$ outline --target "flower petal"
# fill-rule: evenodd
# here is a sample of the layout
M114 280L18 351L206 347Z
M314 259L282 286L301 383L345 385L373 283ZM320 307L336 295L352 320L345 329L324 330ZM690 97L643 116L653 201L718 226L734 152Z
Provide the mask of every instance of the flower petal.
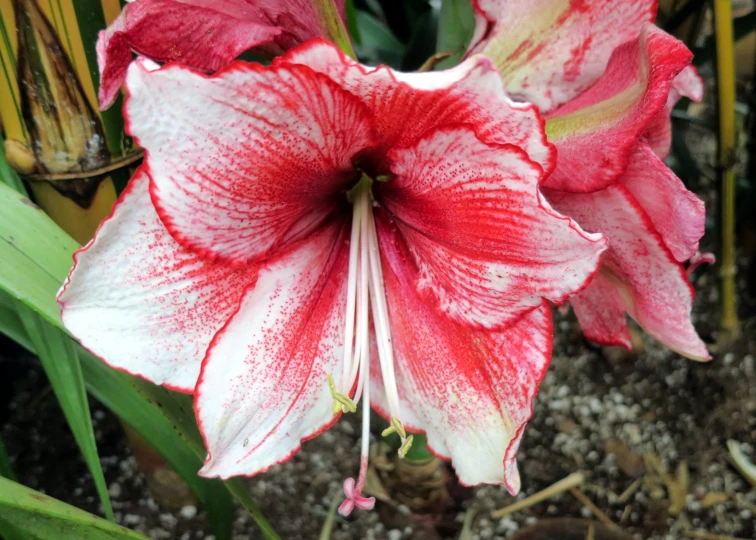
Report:
M487 145L479 140L469 126L439 128L431 132L412 148L392 150L389 155L396 178L374 188L376 197L396 219L396 225L410 247L410 252L419 269L417 285L420 292L433 296L441 310L457 321L485 328L500 327L541 304L543 297L559 303L585 286L597 269L601 252L607 247L603 237L584 233L575 223L551 210L538 194L539 170L520 149L510 145Z
M239 270L203 260L182 248L169 234L158 217L149 197L147 173L140 167L114 209L113 214L103 222L93 240L75 254L75 265L58 297L63 323L85 347L114 367L182 392L192 392L199 374L201 363L212 338L236 310L247 288L255 282L257 273L254 268Z
M373 143L372 116L361 102L326 77L306 67L289 65L268 68L255 64L236 63L208 78L176 64L152 71L146 62L136 61L129 72L126 111L130 131L147 151L146 161L151 179L151 195L160 216L172 236L187 248L209 259L218 259L240 266L262 259L310 233L340 205L347 203L343 192L356 178L351 158Z
M99 97L101 108L105 109L113 103L125 78L127 68L132 58L132 51L158 62L175 62L209 73L217 70L228 64L243 52L262 45L261 51L275 55L315 37L324 35L312 0L263 1L255 0L137 0L126 5L118 18L98 36L97 49L101 83ZM340 15L345 17L345 0L334 0Z
M624 347L628 350L632 350L632 341L625 314L625 303L613 281L613 277L607 272L599 271L588 287L583 291L571 298L570 302L577 317L581 328L586 338L602 345Z
M657 4L656 0L624 0L619 2L610 0L472 0L476 13L476 27L470 49L472 53L482 53L491 58L500 70L509 94L536 104L545 112L549 111L577 96L589 87L603 72L614 49L625 42L636 38L643 23L654 21Z
M588 230L603 232L609 240L610 246L604 257L602 272L608 272L617 279L612 280L623 301L625 311L650 334L671 349L692 359L705 360L710 358L705 345L697 335L690 318L693 298L693 291L682 265L677 262L654 227L651 220L627 188L618 183L601 191L589 194L569 194L557 192L545 192L556 209L572 217ZM606 321L607 326L615 324Z
M138 0L126 5L119 16L110 27L99 33L97 47L101 81L99 98L102 109L109 107L116 98L125 78L127 68L132 58L132 50L155 61L162 62L177 61L182 64L207 72L218 70L243 52L258 45L271 41L283 31L264 18L260 12L244 0Z
M691 61L692 55L682 42L649 24L644 27L638 40L621 45L611 57L606 72L591 88L565 105L547 115L546 133L558 149L558 162L556 168L544 185L551 188L572 192L588 192L602 189L618 179L627 166L630 154L637 141L644 135L666 105L672 81Z
M429 446L434 453L451 460L461 483L468 485L484 483L505 484L511 493L516 493L520 486L515 457L523 427L532 414L532 402L550 361L553 334L550 307L544 302L503 331L492 332L476 330L443 316L416 291L417 271L413 267L408 249L386 215L379 215L377 220L395 359L395 370L400 397L401 419L409 428L426 432ZM386 404L381 378L371 376L375 408L386 417ZM405 421L408 415L414 422Z
M660 159L664 160L668 157L671 145L671 111L683 96L699 103L703 98L704 86L703 79L699 76L696 68L691 65L681 71L674 79L668 97L666 107L658 115L645 136L649 144Z
M312 438L327 428L337 419L332 410L333 401L327 382L327 375L332 374L337 385L341 386L349 245L348 228L344 222L335 222L291 247L279 257L261 268L256 286L245 296L237 313L215 338L204 361L195 396L195 410L209 455L200 475L226 478L237 475L253 475L285 461L300 449L301 440Z
M661 236L677 261L682 263L689 259L698 251L699 241L705 231L705 206L702 200L686 188L682 182L654 153L647 143L639 142L631 155L627 170L620 181L632 194L649 216L656 230Z
M473 126L481 139L501 144L512 144L520 147L548 173L553 169L556 158L553 146L547 142L543 130L543 120L532 104L514 103L507 96L498 72L487 58L479 57L471 58L449 70L423 73L401 73L384 66L369 68L348 58L332 44L321 40L314 40L292 51L275 61L282 63L304 64L328 76L362 100L374 113L383 151L388 151L392 146L408 146L431 129L448 124L468 123Z

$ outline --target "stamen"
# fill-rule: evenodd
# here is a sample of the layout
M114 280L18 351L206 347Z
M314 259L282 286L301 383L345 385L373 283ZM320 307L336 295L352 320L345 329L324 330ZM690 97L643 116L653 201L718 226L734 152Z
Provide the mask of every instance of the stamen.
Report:
M407 437L406 431L401 423L396 417L392 416L390 422L391 425L382 432L382 436L387 436L393 433L398 433L401 438L404 439Z
M399 399L394 368L394 361L385 291L376 229L372 211L369 216L369 224L367 234L367 242L369 247L370 263L370 294L374 325L377 339L379 357L385 392L392 421L389 433L394 432L399 434L402 445L398 451L399 457L404 457L412 444L412 436L408 437L402 424L398 419L400 415Z
M361 215L364 211L359 203L354 205L351 233L349 261L347 289L347 302L345 318L344 362L343 365L342 378L344 386L343 393L348 394L351 390L354 378L350 374L350 369L352 365L352 354L354 342L355 318L355 308L357 289L357 282L358 260L360 243ZM355 189L364 189L359 186Z
M414 435L409 435L398 450L398 454L400 458L404 458L410 449L412 445L414 439Z
M356 405L353 400L346 395L337 391L335 382L332 375L328 374L327 377L328 385L332 396L334 400L333 409L333 413L337 414L340 410L345 413L350 412L356 412Z

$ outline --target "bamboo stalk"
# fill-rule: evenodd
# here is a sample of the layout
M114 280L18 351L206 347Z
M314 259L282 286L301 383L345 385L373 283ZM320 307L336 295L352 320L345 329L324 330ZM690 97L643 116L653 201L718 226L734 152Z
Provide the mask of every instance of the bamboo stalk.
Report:
M722 311L721 326L724 340L729 341L739 336L739 325L736 308L735 275L736 271L735 254L735 154L736 136L735 113L735 81L734 48L731 0L715 0L714 4L717 54L717 79L719 114L719 162L718 172L721 185L721 223L722 245L720 274L722 282Z

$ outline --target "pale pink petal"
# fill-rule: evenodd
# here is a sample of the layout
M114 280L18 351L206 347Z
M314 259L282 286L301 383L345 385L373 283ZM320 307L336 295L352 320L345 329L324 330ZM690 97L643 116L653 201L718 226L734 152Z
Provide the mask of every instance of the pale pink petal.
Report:
M485 483L503 484L514 494L520 486L515 457L522 430L532 414L532 403L551 358L552 328L550 307L544 302L503 331L479 331L457 323L442 315L416 291L414 284L417 278L407 247L386 216L378 218L380 243L400 400L400 418L412 429L425 431L429 447L435 454L451 460L461 482L466 485ZM381 378L371 376L375 408L385 416L386 407ZM415 422L405 422L409 411Z
M687 276L690 276L697 268L703 264L713 265L716 261L716 258L714 254L709 252L702 253L698 252L692 256L686 269Z
M600 271L586 289L570 299L571 304L584 334L587 338L602 345L621 346L631 351L632 341L627 322L625 311L625 303L618 291L613 278L607 271Z
M348 499L354 499L355 495L354 491L355 485L355 479L350 477L344 480L343 486L343 490L345 495Z
M681 71L674 80L671 87L665 109L661 111L645 135L649 144L660 159L665 160L669 153L671 145L671 111L683 96L699 103L703 98L704 86L703 79L699 76L696 68L691 65Z
M175 62L209 73L222 68L246 50L263 45L268 53L277 54L324 33L311 0L167 0L137 0L125 6L120 16L98 36L97 50L101 81L99 98L102 109L111 105L124 81L127 68L132 58L132 51L158 62ZM337 8L344 17L345 0L336 0Z
M332 375L337 386L341 388L348 260L349 254L348 221L336 221L291 247L274 260L261 267L257 283L244 298L238 311L229 322L215 337L205 358L195 394L195 410L208 452L208 458L200 474L211 477L227 477L256 474L288 459L300 449L300 441L314 437L328 427L339 417L332 412L333 402L326 377Z
M616 49L604 74L591 88L565 105L547 115L546 132L559 151L557 167L544 185L559 190L573 192L588 192L602 189L617 180L627 167L630 155L634 147L666 105L672 81L691 61L692 54L683 43L652 25L644 26L639 38Z
M146 150L146 162L151 179L151 195L159 214L172 236L187 248L209 259L218 259L237 266L260 260L310 233L340 206L348 204L344 193L360 176L351 163L357 153L373 144L372 117L361 102L326 77L306 67L290 65L268 68L253 64L235 63L210 78L174 64L153 71L146 62L136 61L130 68L127 86L130 94L125 107L129 130Z
M631 154L627 170L620 181L633 195L649 216L656 230L661 236L677 261L682 263L689 259L698 251L699 241L705 231L705 209L704 202L686 188L682 182L654 153L647 143L639 142Z
M419 269L416 285L419 291L432 297L443 312L459 322L486 328L500 327L541 304L544 297L559 304L584 287L597 269L601 252L607 247L602 236L586 234L573 222L551 210L538 194L539 170L517 146L483 144L469 126L440 128L428 134L413 148L392 150L389 155L396 178L374 187L375 196L396 219L396 226L409 245L411 255Z
M548 143L543 132L543 120L532 104L514 103L507 97L500 76L489 60L481 57L470 59L449 70L423 73L401 73L384 66L369 68L349 59L333 45L321 40L314 40L282 56L275 62L304 64L328 76L362 100L374 114L383 152L394 146L404 146L411 144L428 131L439 126L455 123L469 123L481 139L501 144L511 144L522 148L532 160L540 164L547 175L553 168L556 158L553 146Z
M602 268L617 278L613 282L624 303L625 311L650 334L671 349L694 360L705 360L710 358L706 347L697 334L690 319L693 297L693 291L682 265L677 262L659 234L655 229L651 220L627 188L617 183L601 191L589 194L572 194L548 192L547 196L556 209L570 216L589 231L600 231L608 237L610 246L605 255ZM615 324L607 321L606 326Z
M354 499L350 498L346 498L340 505L338 509L339 514L343 516L349 516L353 510L355 506Z
M500 70L509 94L526 101L534 103L547 112L577 96L591 85L603 72L614 49L626 41L636 39L643 23L654 21L657 3L653 0L472 0L476 13L476 28L469 53L482 53L491 58Z
M103 222L92 241L75 255L75 265L58 298L61 305L63 323L85 347L114 367L183 392L192 392L199 374L201 363L211 339L237 309L246 289L254 283L257 274L254 268L240 270L205 261L182 248L169 234L158 217L148 194L149 179L141 167L116 205L112 215Z

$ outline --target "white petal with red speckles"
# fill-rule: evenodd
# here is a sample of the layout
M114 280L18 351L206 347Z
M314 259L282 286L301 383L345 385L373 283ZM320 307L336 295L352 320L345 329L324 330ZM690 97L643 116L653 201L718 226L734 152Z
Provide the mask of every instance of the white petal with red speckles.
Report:
M614 284L623 301L627 313L633 318L651 335L676 352L695 360L710 359L705 345L697 335L690 318L693 298L693 291L682 265L676 261L661 237L654 228L651 220L628 190L619 183L601 191L589 194L546 193L556 209L572 217L588 230L603 232L608 238L610 246L605 255L602 268L606 268L615 277Z
M628 167L620 181L633 195L651 219L655 228L678 262L687 262L698 250L699 242L705 231L705 203L696 195L688 190L679 178L659 159L645 142L639 142L631 155Z
M213 341L203 365L195 396L195 410L209 455L201 475L226 477L256 474L286 460L299 450L301 440L313 437L333 423L337 418L332 411L333 400L326 380L330 373L341 388L348 260L349 256L348 221L330 224L309 238L293 246L278 258L261 268L256 286L245 296L237 313Z
M358 178L351 162L356 153L373 144L372 117L364 105L325 76L303 66L262 67L256 64L237 63L209 78L178 65L150 71L138 60L130 67L127 85L130 95L125 107L129 130L145 149L151 180L151 195L160 216L170 233L185 247L202 255L240 266L261 259L310 233L346 199L340 194Z
M417 294L414 284L417 278L407 247L383 214L378 220L380 241L398 384L402 411L411 410L409 427L426 431L429 446L434 453L450 459L461 482L467 485L484 483L505 484L514 495L520 486L515 457L521 433L532 412L532 401L548 366L551 355L552 331L550 307L544 302L504 331L478 331L455 322L440 314L433 305ZM385 409L385 399L380 379L372 380L377 409Z
M170 236L158 217L149 197L147 175L140 168L117 204L111 217L104 221L92 242L77 252L75 265L58 298L62 308L62 320L65 326L88 349L114 367L184 392L193 391L207 347L215 334L236 310L242 297L257 275L254 267L239 270L205 261L185 250Z
M468 126L442 128L430 133L413 148L392 150L389 155L396 178L385 184L373 187L376 197L396 219L396 225L404 236L419 270L418 289L434 297L442 311L457 321L485 328L497 328L541 304L543 297L558 303L583 288L597 269L601 253L606 245L602 236L585 233L574 223L540 203L538 191L539 170L518 147L503 145L485 145Z
M471 52L488 55L500 70L509 94L536 104L545 112L549 111L575 97L588 88L603 72L614 49L622 43L636 38L643 23L654 21L657 1L650 0L472 0L476 11L476 28L471 44Z
M348 58L332 44L318 40L314 40L292 51L276 61L282 63L301 63L327 75L362 100L374 113L383 149L411 144L428 131L436 127L453 123L470 123L482 140L519 146L548 173L552 170L556 159L553 146L547 143L543 130L543 120L533 105L513 102L507 97L499 74L488 59L480 57L471 58L449 70L420 73L401 73L386 67L368 68Z
M613 277L606 271L600 271L584 291L570 298L570 302L584 334L588 339L603 345L622 346L629 350L632 348L632 341L625 313L625 303L618 291Z
M618 48L612 56L606 71L591 88L565 105L547 115L546 131L550 141L557 147L558 157L557 167L543 185L551 188L573 192L588 192L602 189L617 180L626 168L633 148L665 108L674 77L690 63L693 55L682 42L650 24L645 26L639 38Z

